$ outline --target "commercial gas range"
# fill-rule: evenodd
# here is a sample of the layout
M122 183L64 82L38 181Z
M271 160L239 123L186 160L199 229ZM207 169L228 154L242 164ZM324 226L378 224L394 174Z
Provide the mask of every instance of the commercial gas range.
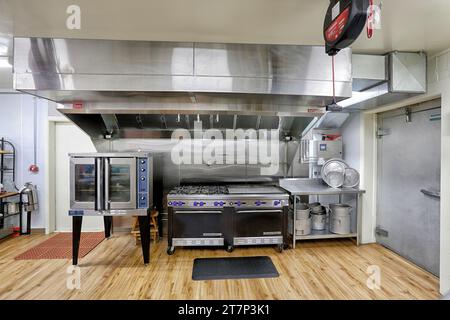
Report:
M170 192L167 197L168 213L168 254L174 254L175 247L192 246L224 246L229 253L237 246L260 245L277 245L278 250L282 251L287 242L287 220L289 200L289 195L282 189L276 186L254 185L190 185L177 187Z

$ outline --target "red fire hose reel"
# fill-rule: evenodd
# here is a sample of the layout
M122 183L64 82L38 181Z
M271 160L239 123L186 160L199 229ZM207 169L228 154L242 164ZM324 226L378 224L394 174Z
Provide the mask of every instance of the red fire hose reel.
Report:
M340 50L350 46L358 37L361 33L366 25L368 8L372 1L373 0L330 0L330 4L325 17L323 32L324 36L327 54L334 57ZM373 30L373 24L369 27Z
M367 26L367 34L370 39L373 34L373 0L330 0L330 4L325 17L323 31L326 53L332 57L332 71L333 93L333 102L325 107L327 111L341 111L343 108L336 104L335 79L335 62L334 57L340 50L348 47L356 40L363 30L368 19L368 11L370 6L371 13L369 13L369 17L370 21Z

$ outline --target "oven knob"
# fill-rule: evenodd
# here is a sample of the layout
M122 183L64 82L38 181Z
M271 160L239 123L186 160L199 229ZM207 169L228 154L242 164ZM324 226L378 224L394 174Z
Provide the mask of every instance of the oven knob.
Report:
M146 199L143 195L141 198L141 200L145 200Z
M198 204L197 201L194 201L193 204L195 206L199 205Z
M145 160L141 160L140 162L141 164L145 164L147 162Z
M274 203L275 206L277 206L281 204L281 201L277 200L275 200Z
M143 168L142 167L141 172L145 172L146 170L147 169Z
M169 200L168 205L171 206L172 204L171 200L170 202Z
M222 201L221 201L220 204L220 206L222 206L226 203Z
M241 201L237 201L236 204L236 206L241 206Z
M203 206L205 204L202 200L199 204L201 206Z
M145 177L141 177L141 181L145 181Z
M214 202L214 206L219 206L219 203L218 202Z

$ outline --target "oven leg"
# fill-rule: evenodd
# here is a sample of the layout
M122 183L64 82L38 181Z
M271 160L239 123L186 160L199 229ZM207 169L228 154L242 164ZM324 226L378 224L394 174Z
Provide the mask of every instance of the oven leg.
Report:
M148 215L146 216L140 216L138 217L140 232L141 238L141 242L142 250L143 254L144 264L149 264L150 248L150 223Z
M112 216L104 216L104 224L105 234L105 238L109 238L111 236L112 224Z
M78 257L80 241L81 236L82 222L82 216L73 216L72 221L72 256L73 260L72 264L77 266L78 262Z
M175 247L173 245L173 227L172 223L173 219L173 210L174 209L170 208L168 210L168 243L167 254L169 255L173 255L175 251Z

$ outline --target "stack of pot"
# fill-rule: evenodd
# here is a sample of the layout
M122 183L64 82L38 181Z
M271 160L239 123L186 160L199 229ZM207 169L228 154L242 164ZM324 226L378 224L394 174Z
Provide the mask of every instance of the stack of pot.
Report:
M330 204L329 206L331 211L330 216L330 232L337 234L349 234L351 231L351 211L352 207L348 205L344 204Z
M311 211L312 229L321 231L326 229L327 216L327 212L325 207L320 204L321 203L315 202L317 203L313 203L309 204L309 206Z
M309 205L303 204L298 204L296 207L296 219L295 226L297 235L309 235L311 232L312 222Z

